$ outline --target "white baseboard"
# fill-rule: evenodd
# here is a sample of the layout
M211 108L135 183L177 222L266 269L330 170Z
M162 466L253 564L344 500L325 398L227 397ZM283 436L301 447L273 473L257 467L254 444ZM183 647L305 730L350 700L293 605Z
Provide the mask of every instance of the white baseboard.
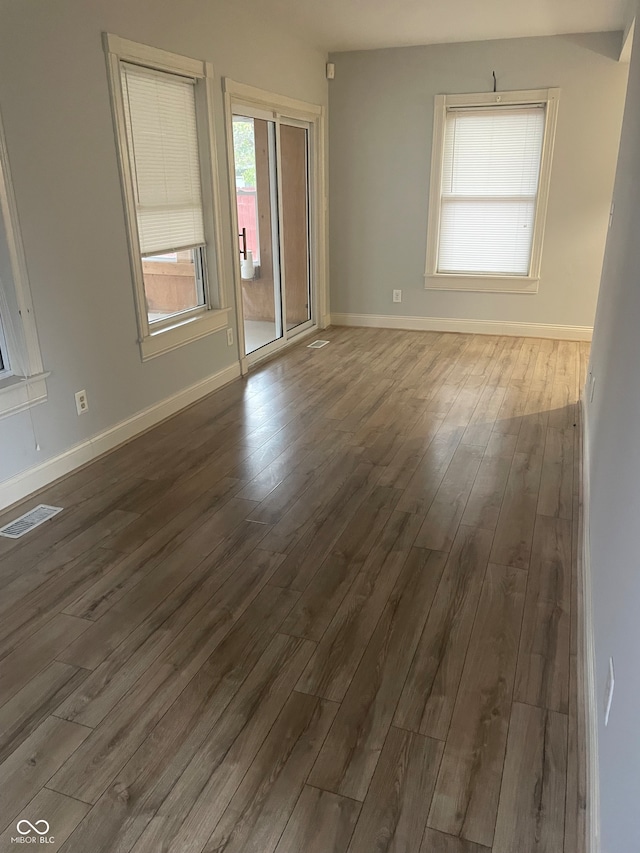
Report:
M600 819L598 749L597 704L595 669L595 645L592 602L592 583L590 553L590 441L587 409L583 402L581 419L583 432L582 439L582 557L580 565L582 571L583 611L582 616L583 636L578 640L583 642L584 660L584 684L583 699L585 703L586 727L587 808L587 853L600 853Z
M240 376L240 364L236 363L212 375L141 411L62 453L9 479L0 483L0 508L5 508L131 439L205 396Z
M591 341L593 327L547 324L519 323L497 321L447 318L341 313L331 313L331 324L339 326L354 326L429 331L518 336L570 340Z

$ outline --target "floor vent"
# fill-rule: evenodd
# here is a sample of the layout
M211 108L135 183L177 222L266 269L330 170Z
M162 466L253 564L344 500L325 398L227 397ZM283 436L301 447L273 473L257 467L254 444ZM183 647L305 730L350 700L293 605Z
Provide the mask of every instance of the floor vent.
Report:
M321 348L325 346L330 343L329 341L325 340L317 340L308 345L308 348Z
M12 522L0 528L0 536L15 539L19 538L62 511L63 507L55 507L42 504L37 506Z

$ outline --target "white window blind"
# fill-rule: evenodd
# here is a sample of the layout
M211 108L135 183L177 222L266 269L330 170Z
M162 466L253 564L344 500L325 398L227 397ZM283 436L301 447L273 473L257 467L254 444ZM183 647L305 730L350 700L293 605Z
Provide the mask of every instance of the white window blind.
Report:
M174 74L159 72L123 63L121 67L128 149L133 179L141 255L187 248L205 244L201 184L196 118L195 86L192 80Z
M545 107L543 106L452 109L446 113L441 194L437 271L441 273L478 274L525 276L529 274L545 121Z

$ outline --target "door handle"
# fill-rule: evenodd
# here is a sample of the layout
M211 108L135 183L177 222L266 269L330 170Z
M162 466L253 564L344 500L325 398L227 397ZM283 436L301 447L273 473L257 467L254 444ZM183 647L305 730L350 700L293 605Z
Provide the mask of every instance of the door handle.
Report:
M243 227L241 232L238 236L242 242L242 248L240 249L240 253L245 260L247 259L247 240L246 227Z

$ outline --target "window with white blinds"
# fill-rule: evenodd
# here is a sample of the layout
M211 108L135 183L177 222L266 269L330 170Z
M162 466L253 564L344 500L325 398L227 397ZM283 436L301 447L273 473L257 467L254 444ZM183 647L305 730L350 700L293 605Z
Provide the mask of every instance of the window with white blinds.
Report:
M220 200L212 106L214 77L211 65L203 60L182 56L105 33L103 37L119 159L141 358L148 360L227 327L229 313L221 284Z
M524 276L529 275L545 124L545 110L543 105L522 107L512 106L447 110L445 122L437 273Z
M195 80L122 62L121 69L127 142L132 176L141 255L167 253L204 244L205 240L196 112Z
M425 289L527 293L538 292L544 232L551 177L551 168L560 94L557 88L531 90L455 95L437 95L434 100L434 116L425 279Z

